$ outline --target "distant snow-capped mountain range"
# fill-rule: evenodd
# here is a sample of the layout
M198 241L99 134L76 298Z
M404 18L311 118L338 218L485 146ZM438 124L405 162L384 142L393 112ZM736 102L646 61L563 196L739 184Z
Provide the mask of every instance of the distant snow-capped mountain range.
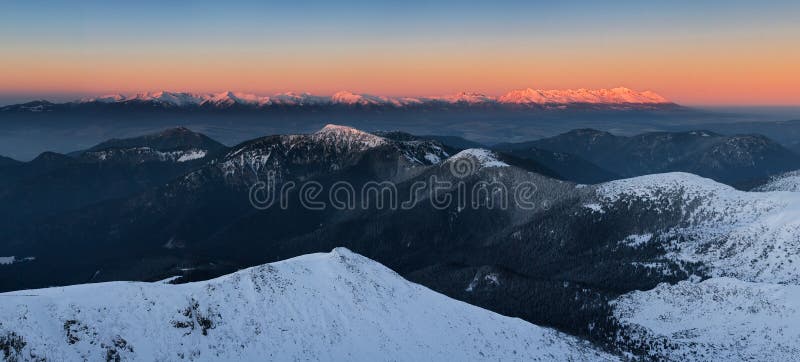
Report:
M267 96L228 91L219 93L198 93L165 91L145 92L129 95L115 94L84 98L66 104L120 104L151 103L172 107L197 107L201 106L222 108L238 105L254 107L284 106L337 105L364 106L389 106L400 107L431 104L453 104L476 105L484 104L529 105L589 104L600 105L662 105L673 104L669 99L650 91L637 91L623 87L608 89L579 89L557 90L526 89L514 90L497 97L471 92L463 92L451 95L424 97L390 97L341 91L329 96L314 95L309 93L284 92ZM50 102L40 101L34 103L42 103L23 109L32 111L41 110ZM8 111L16 106L2 107Z
M473 92L463 92L453 95L426 97L390 97L366 94L359 94L346 91L337 92L330 96L319 96L308 93L288 92L265 96L230 91L209 94L161 91L140 93L128 96L119 94L81 99L80 103L93 102L111 103L133 101L156 101L178 106L210 104L219 105L233 104L268 105L344 104L351 105L390 105L401 106L433 102L456 103L549 104L586 103L591 104L658 104L671 103L669 100L651 91L640 92L623 87L609 89L546 90L524 89L511 91L499 97L495 97Z

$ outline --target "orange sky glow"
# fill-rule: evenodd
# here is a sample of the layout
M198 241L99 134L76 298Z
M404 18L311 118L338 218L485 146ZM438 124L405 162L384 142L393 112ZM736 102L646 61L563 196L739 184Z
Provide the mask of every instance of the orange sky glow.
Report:
M179 28L163 21L150 28L139 28L137 22L119 25L120 19L93 25L102 16L85 17L49 30L23 29L21 17L5 19L18 22L0 29L0 95L26 94L32 96L54 94L93 95L164 90L198 92L240 91L265 95L286 91L303 91L325 95L341 90L390 96L433 96L470 90L496 96L513 89L528 88L548 89L629 87L638 90L652 90L677 103L692 105L800 105L800 28L787 18L777 22L766 14L742 27L714 24L712 19L685 20L689 15L681 13L668 17L661 12L644 12L639 23L616 23L604 18L602 24L580 26L594 18L573 19L575 31L555 30L531 28L523 19L513 29L495 28L505 23L496 19L469 34L466 29L476 28L465 20L442 25L421 25L416 33L398 25L397 30L376 20L336 33L342 24L326 25L332 19L322 18L318 29L302 30L312 25L286 23L298 28L284 33L259 32L267 23L260 18L247 28L230 31L249 31L246 39L227 33L219 35L194 23ZM246 14L234 14L228 28L246 22ZM744 7L740 13L728 15L733 19L752 17ZM540 18L540 22L557 20L557 15ZM659 29L648 29L648 22L657 22ZM368 33L384 26L383 33ZM114 36L106 35L108 27L115 31ZM215 14L209 11L192 19ZM503 11L497 18L510 16Z

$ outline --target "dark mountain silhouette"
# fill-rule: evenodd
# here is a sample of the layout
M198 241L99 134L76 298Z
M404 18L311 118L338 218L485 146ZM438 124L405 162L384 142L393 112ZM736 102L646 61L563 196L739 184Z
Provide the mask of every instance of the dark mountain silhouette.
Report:
M0 168L11 166L14 166L20 164L21 162L8 157L0 156Z
M28 163L14 163L4 168L0 178L0 215L4 216L4 223L11 223L21 218L40 217L68 210L73 210L102 201L124 197L158 186L201 165L206 155L223 152L226 147L207 137L184 128L174 128L159 133L135 138L110 140L87 150L69 156L47 151Z
M579 183L590 184L598 183L621 178L621 176L606 170L582 158L569 153L556 152L546 150L532 146L528 146L529 142L524 144L503 144L492 147L493 149L519 158L533 160L551 169L563 179Z
M214 153L226 148L224 145L200 133L196 133L185 127L176 127L157 133L137 137L121 139L113 139L101 143L86 150L85 152L94 152L112 149L139 148L145 147L161 151L200 149Z
M518 150L532 147L557 152L574 154L623 177L630 177L654 173L678 171L690 172L728 184L735 185L800 168L800 157L777 143L761 135L745 135L725 136L709 131L665 132L653 132L630 137L618 136L606 132L589 129L581 129L568 132L557 136L520 144L504 145L505 150Z

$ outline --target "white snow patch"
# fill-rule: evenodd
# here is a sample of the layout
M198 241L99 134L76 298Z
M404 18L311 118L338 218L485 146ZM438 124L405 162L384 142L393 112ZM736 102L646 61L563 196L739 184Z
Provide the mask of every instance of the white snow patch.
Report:
M184 162L203 158L205 157L207 152L204 150L192 150L186 152L179 157L178 156L177 162Z
M432 164L438 164L441 162L441 158L438 156L434 154L430 153L425 153L427 154L423 157L427 160Z
M34 261L36 258L32 256L20 258L18 258L14 256L11 256L7 257L0 257L0 265L10 265L12 264L25 262Z
M157 281L156 283L166 284L170 284L172 282L181 278L183 277L181 276L173 276Z
M654 234L649 233L645 234L639 234L629 235L619 243L630 247L635 248L643 245L652 239L653 235Z
M600 204L596 203L590 203L588 204L584 204L583 207L586 208L587 208L594 212L600 213L604 213L603 207ZM580 186L582 185L577 185Z
M654 212L661 213L669 211L678 213L680 220L678 224L659 233L658 242L668 250L667 257L673 260L688 262L700 262L710 267L711 276L729 276L752 282L800 283L800 223L800 193L788 192L744 192L708 179L685 173L668 173L614 181L597 186L598 195L605 208L618 207L631 207L635 201L638 208L650 206Z
M480 168L503 167L508 167L509 165L499 160L494 152L486 149L481 149L473 148L464 150L452 156L447 160L450 162L456 162L460 160L475 161Z
M120 160L134 160L140 162L158 161L161 162L185 162L205 157L208 151L198 149L167 151L161 151L148 147L136 147L132 148L112 149L98 151L86 152L81 156L99 161Z

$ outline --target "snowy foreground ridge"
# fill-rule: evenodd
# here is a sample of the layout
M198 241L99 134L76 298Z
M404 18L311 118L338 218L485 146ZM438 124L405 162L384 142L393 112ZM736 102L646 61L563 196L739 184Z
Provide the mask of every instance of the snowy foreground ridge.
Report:
M342 248L338 248L329 253L312 254L247 269L209 281L175 285L161 283L115 282L23 291L0 294L0 352L8 351L7 359L90 360L114 359L152 361L198 360L315 360L365 361L494 360L542 361L563 360L584 361L614 360L613 356L601 353L575 338L457 301L407 281L382 265Z
M800 192L775 191L769 192L744 192L691 174L669 173L609 182L598 187L600 201L596 206L599 213L614 205L621 207L635 204L639 210L647 208L657 213L678 218L677 226L650 230L633 244L631 235L626 243L635 247L654 244L665 249L665 259L682 262L700 262L706 267L705 275L711 279L690 278L673 285L662 283L653 289L625 294L615 301L614 315L640 339L656 342L648 354L655 359L706 361L796 361L800 355L800 225ZM774 180L766 190L799 190L796 172ZM652 263L656 269L659 263Z

